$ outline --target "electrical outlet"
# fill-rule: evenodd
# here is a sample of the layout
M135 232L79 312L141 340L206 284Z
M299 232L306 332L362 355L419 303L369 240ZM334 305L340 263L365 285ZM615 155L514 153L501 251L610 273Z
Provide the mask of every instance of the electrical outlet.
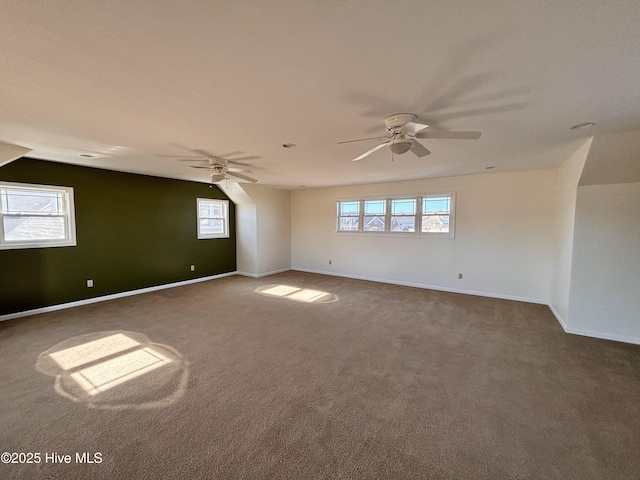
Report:
M192 272L195 271L195 265L191 265L190 268L190 269Z
M329 260L329 265L332 265L332 260Z
M461 273L458 274L458 279L463 279L463 274Z
M86 283L88 288L90 288L94 286L94 283L92 279L88 279Z

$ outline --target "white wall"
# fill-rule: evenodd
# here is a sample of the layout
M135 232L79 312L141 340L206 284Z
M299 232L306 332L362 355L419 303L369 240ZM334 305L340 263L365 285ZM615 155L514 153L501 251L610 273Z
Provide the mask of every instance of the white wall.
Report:
M258 260L256 272L258 276L268 275L272 273L290 269L291 265L291 192L287 190L282 190L254 184L247 184L243 188L256 204L257 210L257 236Z
M290 269L291 263L291 191L278 189L256 184L233 184L226 192L236 205L237 251L237 269L239 273L257 277Z
M554 253L553 270L549 305L561 325L566 329L568 320L570 287L571 281L571 269L574 235L575 210L577 190L577 186L593 141L592 137L556 170L557 177L556 232L556 249Z
M640 344L640 183L583 186L578 187L572 269L568 332Z
M256 204L238 204L236 207L236 239L237 271L243 273L253 275L257 273L258 267L258 249L257 245L258 241L257 232Z
M457 291L544 303L549 301L556 236L555 202L557 174L554 170L529 171L429 179L335 188L300 190L292 192L292 228L291 265L293 269L353 277L446 290ZM436 238L415 235L403 236L336 233L336 203L337 199L364 198L435 193L456 191L456 234L454 239ZM459 281L457 273L463 273L464 278Z

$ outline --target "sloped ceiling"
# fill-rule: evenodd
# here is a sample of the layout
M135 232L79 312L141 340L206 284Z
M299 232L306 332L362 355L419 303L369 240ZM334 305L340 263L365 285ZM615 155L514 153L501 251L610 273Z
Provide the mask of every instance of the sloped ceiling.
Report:
M579 182L580 186L626 183L640 183L640 130L634 131L613 133L594 137Z
M0 142L0 167L12 161L25 155L30 151L29 149L14 145Z
M262 184L285 188L343 185L485 172L489 165L500 171L553 167L567 158L590 136L640 128L640 3L636 0L494 1L356 0L303 2L291 0L254 1L138 0L29 2L10 0L3 2L0 18L0 141L32 149L37 158L206 182L208 172L189 168L189 163L161 155L190 156L197 148L244 161ZM357 163L350 160L377 144L373 140L336 146L337 141L383 135L385 116L400 112L416 113L427 119L434 130L482 130L481 140L423 140L433 154L419 159L409 153L393 158L386 148ZM571 126L588 120L597 123L590 131L570 130ZM99 158L83 158L80 154L95 154ZM281 148L290 141L296 148Z

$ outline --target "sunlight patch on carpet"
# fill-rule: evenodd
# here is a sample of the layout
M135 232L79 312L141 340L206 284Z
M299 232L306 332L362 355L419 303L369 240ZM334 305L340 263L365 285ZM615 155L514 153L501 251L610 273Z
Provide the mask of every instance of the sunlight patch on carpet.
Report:
M137 332L101 332L74 337L58 344L39 355L36 364L37 370L48 375L55 377L54 390L59 394L75 402L84 403L91 408L97 408L117 410L131 408L138 409L164 407L175 402L185 394L188 377L188 364L176 350L169 346L153 343L145 336Z
M109 360L80 370L71 374L70 377L78 383L90 395L94 395L119 385L165 365L173 360L150 348L145 348L118 356Z
M85 343L50 354L50 356L59 366L65 370L69 370L74 368L112 355L140 345L137 341L121 333Z
M321 303L334 302L338 300L338 296L324 291L298 287L297 286L285 285L279 284L281 285L269 285L257 288L254 292L267 296L284 298L296 301L310 303Z
M261 293L276 296L287 296L294 292L300 291L300 288L291 286L283 285L277 285L279 286L272 287L261 291Z

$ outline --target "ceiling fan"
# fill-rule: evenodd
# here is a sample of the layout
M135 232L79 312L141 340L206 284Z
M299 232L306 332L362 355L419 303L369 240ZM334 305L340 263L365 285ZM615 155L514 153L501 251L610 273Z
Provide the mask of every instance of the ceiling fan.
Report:
M255 184L258 180L247 175L244 173L253 173L247 168L228 166L236 162L234 162L220 157L212 156L203 161L208 161L208 166L190 165L191 168L209 170L212 183L218 182L224 180L230 180L229 176L236 177ZM191 161L199 161L197 160L188 160Z
M239 178L255 184L259 180L244 174L253 172L249 169L241 167L235 167L229 165L245 165L235 160L244 160L258 158L254 156L250 157L244 157L230 160L222 156L218 156L206 151L193 149L193 152L197 153L200 157L190 158L180 158L179 161L192 162L206 162L207 166L193 165L189 165L190 168L209 170L212 184L224 180L234 180L230 176ZM234 152L228 155L233 155L240 152Z
M231 165L237 165L244 166L248 164L239 161L259 159L259 156L250 156L236 157L244 152L239 151L230 152L223 155L216 155L205 150L197 149L192 149L179 145L175 145L181 148L188 150L196 154L195 156L157 154L158 157L174 158L182 162L199 162L206 163L206 165L189 165L190 168L202 169L209 170L212 184L224 180L233 180L230 176L242 179L255 184L258 180L244 174L253 172L246 168L230 166ZM232 155L236 158L229 159Z
M400 113L391 115L385 119L385 127L388 133L388 136L383 136L338 142L338 144L342 144L368 140L384 140L384 142L369 150L352 161L358 161L386 146L394 154L403 154L410 150L418 157L422 157L432 153L415 139L429 138L440 139L478 139L481 135L481 131L428 131L429 125L415 115L410 113Z

